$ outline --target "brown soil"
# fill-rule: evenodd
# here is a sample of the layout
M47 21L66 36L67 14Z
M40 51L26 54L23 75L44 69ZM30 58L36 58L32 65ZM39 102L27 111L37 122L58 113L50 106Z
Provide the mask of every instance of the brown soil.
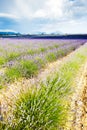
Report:
M72 101L71 110L73 113L73 118L71 126L72 127L68 130L87 130L87 62L86 65L84 67L83 66L81 71L80 74L76 80L76 84L77 88L76 91L73 96Z

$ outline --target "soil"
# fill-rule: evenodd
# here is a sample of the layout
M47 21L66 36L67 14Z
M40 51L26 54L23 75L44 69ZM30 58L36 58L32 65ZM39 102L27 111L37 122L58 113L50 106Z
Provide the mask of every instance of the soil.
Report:
M71 109L73 113L73 119L72 124L70 130L87 130L87 62L84 67L83 66L81 71L80 74L76 80L77 83L76 84L77 88L76 91L73 96L72 101Z

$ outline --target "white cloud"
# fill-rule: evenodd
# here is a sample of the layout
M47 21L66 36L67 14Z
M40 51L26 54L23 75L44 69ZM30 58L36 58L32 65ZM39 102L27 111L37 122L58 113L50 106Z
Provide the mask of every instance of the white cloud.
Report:
M49 16L53 16L54 18L63 16L63 9L65 0L60 0L62 1L58 0L57 1L55 0L49 0L46 2L47 6L46 9L48 10L48 14Z
M0 13L0 17L4 17L14 19L18 19L20 18L15 15L6 13Z
M56 19L56 20L60 19L67 20L65 19L69 20L67 19L73 19L77 17L77 18L83 16L87 14L87 9L86 11L87 5L87 0L76 0L78 1L74 0L42 0L44 1L40 0L15 0L16 6L16 15L19 17L29 19L41 18L48 19Z
M47 17L46 18L54 19L58 19L58 18L63 16L63 9L64 3L63 5L64 0L60 0L62 1L58 0L57 1L55 0L49 0L45 1L45 7L44 5L42 9L38 9L35 13L35 16L38 17L38 16L41 17L45 17L43 18Z
M30 19L31 18L42 18L40 17L45 18L58 18L63 16L64 15L64 11L63 11L65 3L67 0L43 0L45 1L37 0L38 1L31 0L33 1L29 0L16 0L17 10L17 14L21 16L21 17L25 17Z
M8 29L0 29L0 32L13 32L18 33L14 30Z
M76 20L78 21L72 20L70 21L66 21L65 23L65 21L57 23L57 21L54 25L54 23L50 23L49 25L49 23L44 25L43 27L43 24L40 28L40 31L49 33L54 32L61 31L59 32L68 33L87 33L87 30L85 26L87 26L87 22L83 20L84 21Z

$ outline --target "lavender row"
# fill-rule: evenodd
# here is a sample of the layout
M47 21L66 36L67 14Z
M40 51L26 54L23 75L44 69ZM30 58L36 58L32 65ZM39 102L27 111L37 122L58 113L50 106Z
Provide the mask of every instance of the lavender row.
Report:
M1 62L3 65L4 61L3 62L4 58L6 63L7 62L8 65L10 63L8 62L9 60L12 65L13 63L18 61L22 59L26 59L27 56L29 60L30 59L35 59L37 57L43 58L44 57L49 53L51 52L55 52L63 47L63 48L75 44L78 46L80 44L82 44L86 42L85 40L44 40L40 39L35 40L25 39L27 40L23 39L25 40L21 39L23 40L19 39L21 40L15 39L0 39L0 57L2 61ZM33 57L31 53L34 52L33 55ZM43 51L45 52L43 55ZM39 50L42 49L41 51ZM6 64L5 65L6 67Z
M30 78L32 76L33 76L38 73L41 68L45 66L45 64L46 64L53 61L57 60L59 58L64 56L68 54L79 47L80 46L82 45L87 41L83 40L43 40L42 42L42 40L20 40L16 42L16 40L8 39L0 39L1 40L0 42L1 48L2 46L5 52L7 50L9 54L9 50L11 50L10 52L16 49L16 46L21 46L21 49L18 48L20 54L20 50L26 50L26 48L29 49L29 44L32 43L30 46L34 49L33 47L37 46L37 49L41 48L43 44L44 49L46 46L46 48L50 46L58 45L60 46L53 48L55 47L46 50L46 51L38 53L34 53L33 55L29 54L23 54L17 57L13 60L11 60L3 65L3 67L6 67L6 70L4 74L0 74L0 88L1 88L11 81L13 81L21 77L25 77ZM24 42L24 41L25 41L25 45ZM13 40L13 44L12 42Z
M76 49L84 43L83 41L75 41L73 42L69 43L71 44L65 44L57 48L52 49L48 49L46 52L36 53L33 55L25 54L27 55L22 55L14 60L10 60L12 61L6 63L5 66L8 67L13 67L18 65L19 66L20 66L20 62L23 61L31 61L32 60L36 63L37 63L39 58L40 59L43 61L45 62L43 63L47 63L48 61L48 56L49 58L49 62L51 60L51 56L54 55L55 55L54 58L55 56L54 60L59 59L57 58L62 57L66 55L72 51Z
M19 39L0 39L0 55L8 54L9 53L14 52L18 53L16 52L22 53L20 52L25 52L29 49L34 49L32 50L40 48L43 47L41 48L46 48L51 46L58 45L60 46L66 44L70 44L74 42L75 43L80 42L84 42L84 40L44 40L40 39L42 40L38 39L40 40L36 39L38 40L34 39L36 40L24 39L20 40L22 39L17 40Z

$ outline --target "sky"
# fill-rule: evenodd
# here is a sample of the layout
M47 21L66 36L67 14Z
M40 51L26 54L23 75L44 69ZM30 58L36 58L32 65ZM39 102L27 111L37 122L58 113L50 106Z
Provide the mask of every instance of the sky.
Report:
M50 33L55 32L73 34L79 33L84 34L82 33L87 33L87 0L0 0L0 31L13 31L23 33L36 33L43 32Z

